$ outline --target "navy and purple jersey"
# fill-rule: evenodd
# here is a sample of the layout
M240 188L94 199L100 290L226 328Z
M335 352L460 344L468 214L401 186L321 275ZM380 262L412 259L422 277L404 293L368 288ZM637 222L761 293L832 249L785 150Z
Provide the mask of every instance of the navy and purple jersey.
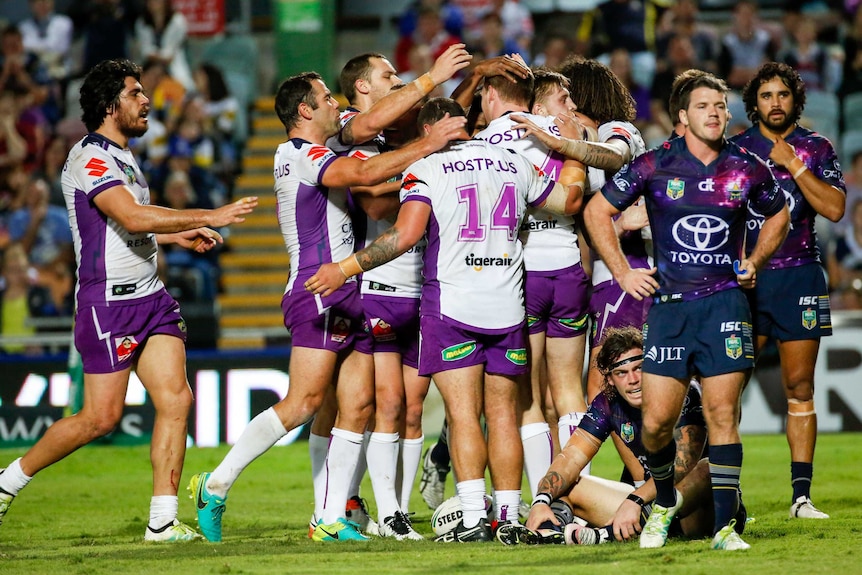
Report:
M808 202L789 171L768 159L774 143L760 133L759 127L755 125L731 140L762 158L772 170L784 193L790 212L791 226L788 236L766 265L764 269L777 269L800 266L821 261L815 228L816 211ZM846 193L843 176L835 150L828 139L798 125L784 140L794 148L796 154L816 177ZM765 218L754 209L749 209L746 244L749 254L757 239Z
M599 393L592 401L578 428L588 433L603 443L612 433L617 435L643 466L646 478L651 477L646 461L646 451L642 443L642 414L640 409L633 407L615 392L610 400L605 393ZM699 383L692 382L689 387L680 416L675 427L679 428L690 425L706 427L701 400L702 392Z
M767 216L777 214L785 205L783 193L766 164L755 155L732 143L725 143L717 159L706 166L690 153L683 138L669 141L637 158L618 172L602 189L603 196L618 210L624 210L641 196L645 197L652 236L659 288L654 301L678 301L698 299L720 291L739 287L732 263L742 256L748 202L759 212Z

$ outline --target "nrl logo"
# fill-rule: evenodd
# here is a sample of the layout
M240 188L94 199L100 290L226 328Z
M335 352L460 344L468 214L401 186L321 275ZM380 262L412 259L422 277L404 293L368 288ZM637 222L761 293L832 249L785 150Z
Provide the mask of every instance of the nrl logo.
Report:
M677 200L683 197L685 189L685 182L677 178L668 181L666 190L666 194L669 198L673 200Z

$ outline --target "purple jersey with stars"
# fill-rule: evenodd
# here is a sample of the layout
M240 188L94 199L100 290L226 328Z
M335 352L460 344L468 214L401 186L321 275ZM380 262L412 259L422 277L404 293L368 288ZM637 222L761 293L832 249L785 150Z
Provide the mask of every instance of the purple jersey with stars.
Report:
M646 478L651 477L646 462L646 451L642 444L642 414L640 409L633 407L616 393L610 400L605 393L599 393L591 403L585 416L579 424L579 428L603 442L612 434L616 434L643 465ZM691 382L676 428L680 428L689 425L706 426L702 411L701 390L699 384Z
M655 301L684 301L697 299L725 290L739 287L732 264L742 253L748 202L763 215L771 216L780 211L785 203L781 190L766 164L755 155L727 141L715 161L706 166L688 151L684 137L668 141L633 160L628 167L624 166L602 189L603 196L620 212L636 201L641 194L645 198L652 235L659 287Z
M772 141L762 135L756 124L731 140L764 159L771 168L784 193L790 210L791 226L788 236L766 265L764 269L777 269L800 266L821 261L815 228L816 210L808 203L789 170L774 164L768 159L773 145ZM798 125L784 140L795 149L796 154L816 177L846 193L844 179L834 148L828 139ZM764 220L762 215L751 208L748 221L746 245L749 252L756 242Z

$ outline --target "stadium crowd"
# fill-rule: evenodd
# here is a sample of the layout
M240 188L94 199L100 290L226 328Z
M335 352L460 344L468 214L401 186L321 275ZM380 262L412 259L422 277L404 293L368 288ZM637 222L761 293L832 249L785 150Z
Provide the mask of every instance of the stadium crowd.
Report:
M401 36L392 61L380 53L359 54L346 63L338 80L350 106L342 111L320 73L308 72L285 79L276 90L275 108L289 138L273 152L278 219L292 263L281 308L293 341L287 397L255 417L222 461L210 472L195 473L189 484L202 537L218 543L230 492L243 470L290 431L313 419L310 450L315 510L307 529L312 540L423 539L410 522L409 500L420 463L422 499L450 521L434 526L437 542L596 544L638 538L642 548L662 547L670 536L710 537L713 550L745 550L740 397L756 361L770 341L777 346L787 404L792 519L828 519L811 501L816 423L813 374L821 337L831 335L830 290L842 305L853 305L862 236L860 199L848 206L837 147L826 137L841 130L805 114L826 94L852 95L853 73L837 59L836 45L849 52L851 34L830 11L808 19L805 5L786 11L787 38L757 20L757 3L735 3L732 26L723 36L700 23L695 2L605 2L579 15L578 34L566 36L544 25L546 41L533 59L534 28L529 13L517 2L419 2L401 19ZM215 66L189 67L163 55L124 68L127 92L112 95L150 101L149 128L129 139L154 198L177 210L231 208L229 184L214 185L214 159L236 158L237 150L216 155L232 138L207 135L207 109L225 110ZM4 134L12 160L9 238L17 220L56 220L45 246L26 223L22 242L10 241L3 269L12 292L22 298L23 251L34 270L71 282L75 259L61 240L62 215L49 211L52 185L31 173L57 174L60 162L34 159L13 117ZM0 519L36 471L73 451L70 440L47 456L58 430L0 473ZM156 485L146 539L183 542L200 536L177 520L176 487ZM447 426L423 459L422 402L432 379L443 397ZM154 36L166 38L172 17L165 0L150 0L135 29L143 55ZM589 461L606 438L613 437L625 469L620 482L590 476ZM26 107L48 118L52 86L33 82ZM166 253L168 264L192 266L217 284L212 268L189 262L195 250ZM379 516L371 518L358 486L367 470ZM66 309L53 284L41 283L43 300ZM457 504L442 500L448 472L455 476ZM104 359L86 359L84 373L105 375ZM85 139L106 134L104 124L88 122ZM532 505L522 504L521 482L525 471ZM119 213L109 204L97 204L112 218ZM238 206L224 223L240 223ZM24 80L9 105L24 97ZM120 122L112 105L105 122ZM491 476L490 510L485 472Z

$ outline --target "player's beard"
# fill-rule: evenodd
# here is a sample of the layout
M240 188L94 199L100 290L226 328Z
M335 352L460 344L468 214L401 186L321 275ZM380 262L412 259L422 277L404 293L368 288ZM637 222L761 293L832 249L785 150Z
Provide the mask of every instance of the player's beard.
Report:
M772 120L768 115L765 117L761 116L761 120L766 127L771 131L777 134L782 134L795 123L797 119L793 113L784 115L780 120Z
M140 114L124 113L120 115L119 128L124 135L130 139L143 136L146 132L148 128L148 122L142 122L142 118Z

